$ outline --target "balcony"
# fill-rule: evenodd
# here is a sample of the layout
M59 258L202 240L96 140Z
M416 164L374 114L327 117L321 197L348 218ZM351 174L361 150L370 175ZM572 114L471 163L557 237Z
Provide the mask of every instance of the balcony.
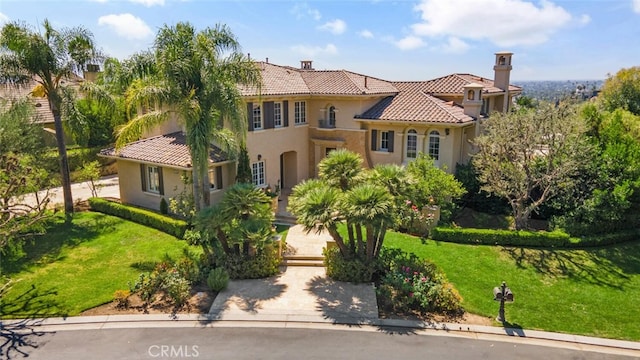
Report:
M320 119L318 120L319 128L324 129L332 129L336 128L335 123L331 123L329 120L325 119Z

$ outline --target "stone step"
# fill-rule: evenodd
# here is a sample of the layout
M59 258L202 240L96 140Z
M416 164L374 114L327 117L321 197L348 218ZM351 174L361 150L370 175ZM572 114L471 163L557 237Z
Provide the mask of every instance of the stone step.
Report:
M322 261L324 260L324 256L318 255L314 255L294 254L286 254L282 257L286 260L317 260Z
M292 226L297 224L297 219L296 217L280 214L276 214L275 219L275 223L283 224Z
M323 260L319 260L299 259L288 259L284 258L283 261L281 265L283 266L312 267L324 267L324 263Z

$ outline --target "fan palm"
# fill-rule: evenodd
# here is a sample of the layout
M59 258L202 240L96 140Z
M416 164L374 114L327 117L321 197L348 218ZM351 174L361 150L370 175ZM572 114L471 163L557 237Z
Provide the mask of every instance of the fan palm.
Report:
M54 29L49 21L45 20L43 24L44 32L40 33L26 25L18 22L12 22L4 25L0 31L0 78L5 82L21 83L35 80L38 84L32 91L33 95L47 98L53 116L57 143L64 200L65 214L70 215L73 211L73 204L62 117L73 108L73 94L64 84L64 80L86 69L86 65L99 59L99 54L95 46L92 33L83 27Z

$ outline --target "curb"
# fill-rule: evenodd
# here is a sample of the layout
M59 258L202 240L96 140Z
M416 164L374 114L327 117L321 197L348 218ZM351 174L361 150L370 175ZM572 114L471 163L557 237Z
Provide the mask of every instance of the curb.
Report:
M454 323L427 323L420 321L393 319L367 319L345 315L331 319L327 318L322 319L311 313L285 314L232 314L213 313L209 314L186 314L114 315L84 316L62 318L22 319L0 321L0 328L14 327L38 327L46 330L57 331L159 327L204 327L250 325L264 327L311 327L315 325L319 327L332 328L339 325L345 325L349 327L363 328L368 327L440 331L453 335L476 334L494 335L505 338L512 338L538 340L594 346L598 347L623 350L638 351L636 355L640 357L640 342L600 338L587 336L530 330Z

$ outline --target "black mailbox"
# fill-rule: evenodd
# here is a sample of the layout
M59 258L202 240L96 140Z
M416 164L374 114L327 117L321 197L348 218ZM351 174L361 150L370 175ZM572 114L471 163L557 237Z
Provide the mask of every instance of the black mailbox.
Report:
M506 322L505 318L505 314L504 307L505 302L514 302L514 296L509 287L507 287L506 283L503 281L500 287L494 287L493 292L495 301L499 301L500 305L499 314L496 320L502 322Z
M496 301L500 301L503 299L502 290L498 287L494 287L493 291L494 295L494 300Z

